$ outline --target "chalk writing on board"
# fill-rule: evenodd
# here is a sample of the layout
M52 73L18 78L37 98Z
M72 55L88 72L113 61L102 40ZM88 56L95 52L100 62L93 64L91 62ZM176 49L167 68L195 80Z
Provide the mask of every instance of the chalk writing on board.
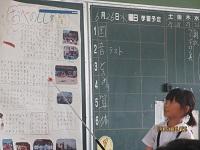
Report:
M102 62L101 64L100 62L100 72L101 70L100 75L105 76L106 75L105 72L105 68L106 62Z
M96 126L101 127L103 127L106 126L104 127L108 126L109 122L107 114L99 114L101 115L97 115L96 118L95 123L96 121Z
M95 61L93 67L94 65L94 71L97 72L98 70L98 62Z
M106 21L111 22L119 21L123 23L132 22L141 22L139 21L146 22L155 22L160 23L162 22L162 18L161 16L149 15L143 15L142 13L142 15L135 13L130 13L126 14L121 12L112 12L114 11L110 12L100 11L100 12L98 11L95 16L95 17L94 21L96 22L100 20L102 20Z
M98 37L102 37L100 38L106 37L106 25L99 25L98 28Z
M104 55L105 53L104 47L104 43L103 42L99 42L98 45L99 52L100 56Z
M122 51L120 46L117 47L109 47L109 51L110 55L115 55L119 56L123 54L123 49Z
M106 23L100 23L102 24L98 23L100 24L94 26L93 29L93 33L94 35L99 37L100 38L106 38L107 37L106 32L107 32L107 28Z
M95 21L98 21L99 19L106 20L112 22L116 20L119 20L120 18L120 14L119 13L115 13L113 12L107 13L104 11L100 12L97 12L96 14Z
M103 94L105 95L101 95L99 96L100 98L100 102L101 106L100 104L99 108L106 108L107 106L107 95Z
M107 79L104 77L102 77L101 81L101 85L104 86L108 85L107 84Z
M199 40L198 42L199 38L199 33L197 29L187 29L186 32L188 36L187 35L186 46L186 60L191 61L193 61L194 55L194 51L195 47L198 47L199 45Z
M107 107L108 107L107 100L107 95L105 94L100 94L100 95L94 98L94 104L95 106L98 110L103 109Z

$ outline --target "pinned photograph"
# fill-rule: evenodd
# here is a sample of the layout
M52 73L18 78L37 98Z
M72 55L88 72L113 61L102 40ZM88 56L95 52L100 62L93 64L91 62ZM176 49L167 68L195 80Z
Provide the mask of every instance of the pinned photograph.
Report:
M78 43L78 32L77 31L63 30L63 43L66 44L72 44L77 45Z
M16 145L16 149L19 150L30 150L30 144L26 142L17 142Z
M12 139L3 139L2 144L3 142L3 150L13 150L13 143Z
M53 144L51 140L47 139L38 139L34 141L33 146L33 150L53 150Z
M58 139L56 142L56 150L76 150L76 140L74 139Z
M63 92L63 91L57 94L57 103L60 104L71 104L72 102L72 93L70 92Z
M79 55L78 50L78 48L74 46L64 46L64 59L67 59L72 60L77 59Z
M64 66L56 65L55 70L55 79L57 84L76 84L77 82L77 67L75 66Z

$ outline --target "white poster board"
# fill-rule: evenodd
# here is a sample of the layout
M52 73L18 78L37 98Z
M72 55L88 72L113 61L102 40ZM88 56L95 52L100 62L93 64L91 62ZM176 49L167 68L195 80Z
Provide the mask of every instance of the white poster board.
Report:
M155 124L159 124L161 122L165 121L164 112L164 107L163 109L164 104L163 101L155 101Z
M82 132L82 124L74 114L69 106L70 104L81 117L82 115L81 55L80 14L80 10L75 10L42 5L30 4L7 0L1 0L0 3L0 79L0 110L1 118L0 138L1 140L0 147L7 147L12 149L23 148L36 150L41 149L56 149L69 147L73 149L82 149L83 145ZM49 76L54 81L48 82ZM56 87L60 88L57 91ZM66 99L62 96L64 95Z

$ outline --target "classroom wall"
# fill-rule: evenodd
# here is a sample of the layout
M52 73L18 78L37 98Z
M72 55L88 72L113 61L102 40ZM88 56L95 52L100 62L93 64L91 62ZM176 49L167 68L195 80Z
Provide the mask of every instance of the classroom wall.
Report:
M140 98L136 97L135 96L136 100L138 98L139 101L135 100L139 103L127 103L127 106L125 103L121 103L121 99L125 99L126 98L122 98L119 96L115 98L113 95L111 98L118 100L118 105L115 105L114 101L111 101L114 103L110 103L113 105L112 109L115 110L119 111L119 109L123 110L127 108L134 112L130 115L126 117L129 118L133 118L130 124L126 125L126 123L124 126L123 120L117 127L116 122L119 122L118 117L117 115L113 115L114 117L109 119L113 122L113 128L120 128L118 127L126 128L133 127L134 129L131 133L129 129L122 133L121 134L119 129L116 133L113 129L109 136L111 135L115 135L114 143L116 147L117 144L123 147L123 145L129 147L133 147L133 145L135 149L143 149L142 146L141 141L141 137L147 132L154 122L154 110L153 104L154 99L154 96L150 97L147 93L145 98L145 95ZM111 0L109 1L116 2L126 3L141 4L151 5L164 6L183 7L192 8L196 8L200 9L200 0L192 0L188 1L184 0L171 1L157 0ZM84 2L88 0L47 0L49 1L54 1L73 2ZM131 114L128 112L121 113L120 111L119 115L120 117L127 119L122 115ZM103 135L108 135L108 134L107 130L105 130L99 134L97 134L98 136ZM145 82L144 87L147 87L147 89L151 89L153 88L146 85L152 85L148 83L150 82ZM140 101L142 98L146 99L152 99L153 101L145 101L144 105L143 106L143 101ZM132 97L128 97L130 95L127 95L126 101L128 101L133 98ZM124 137L131 140L124 141L120 140L125 138ZM157 90L155 91L159 90L160 84L159 87L153 87ZM126 86L122 88L125 92L127 86ZM112 80L112 85L114 85L115 80ZM123 108L118 109L118 108L121 104ZM120 148L125 150L129 148L127 148ZM116 37L113 33L112 37ZM125 67L121 67L123 71L123 69ZM198 108L200 108L200 105L198 105ZM146 109L148 111L143 111ZM117 70L117 69L114 70L113 72ZM94 2L97 0L93 0ZM147 71L149 70L147 67ZM118 89L116 91L120 89L118 87ZM28 1L30 0L25 0ZM129 83L128 81L127 84ZM129 82L132 83L134 82ZM145 91L148 92L150 91ZM85 106L84 104L83 107ZM85 142L84 140L83 143Z

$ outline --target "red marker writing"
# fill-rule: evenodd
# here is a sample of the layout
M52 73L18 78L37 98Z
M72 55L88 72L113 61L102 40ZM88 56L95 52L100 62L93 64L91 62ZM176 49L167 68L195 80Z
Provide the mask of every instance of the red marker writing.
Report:
M3 41L3 43L12 47L15 48L15 44L12 43L7 41Z

